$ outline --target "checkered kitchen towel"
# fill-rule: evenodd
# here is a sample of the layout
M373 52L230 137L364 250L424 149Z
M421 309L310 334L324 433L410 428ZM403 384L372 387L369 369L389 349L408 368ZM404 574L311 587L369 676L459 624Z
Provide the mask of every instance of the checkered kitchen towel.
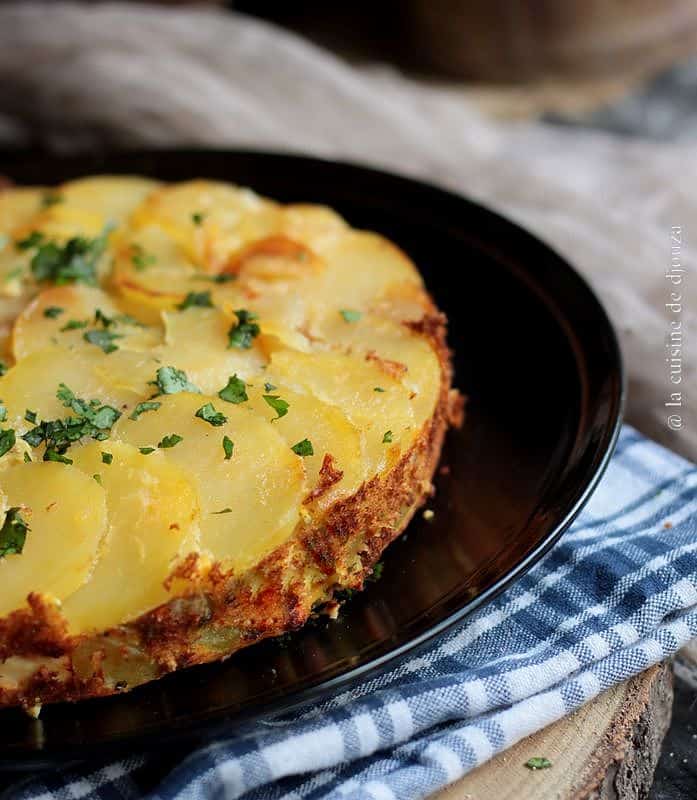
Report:
M137 754L122 761L49 774L10 789L7 796L26 798L129 798L147 795L157 798L294 798L398 800L422 797L458 777L530 733L567 714L607 688L664 659L697 634L697 468L625 427L606 475L580 518L540 564L503 594L433 644L427 652L407 660L385 674L302 713L263 723L186 756L154 761Z

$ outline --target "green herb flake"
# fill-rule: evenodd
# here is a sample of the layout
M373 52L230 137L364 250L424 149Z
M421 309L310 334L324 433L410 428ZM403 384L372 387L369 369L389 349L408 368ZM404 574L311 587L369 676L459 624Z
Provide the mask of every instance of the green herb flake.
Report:
M7 417L7 410L2 401L0 401L0 422L2 422L6 421Z
M248 400L248 396L246 392L246 386L244 381L237 377L237 373L229 378L226 386L217 393L221 399L234 404L239 404Z
M219 515L223 514L232 513L232 509L228 507L216 512L211 512L212 515Z
M139 452L144 455L148 455L154 452L155 452L156 448L152 447L139 447Z
M3 524L0 530L0 559L9 555L18 555L22 553L26 539L26 535L30 531L30 527L20 514L22 508L16 507L12 507L7 510Z
M39 246L44 240L44 235L38 231L32 231L28 236L15 242L16 248L21 251L25 251Z
M371 574L367 580L373 582L379 580L382 576L384 569L384 562L377 562L374 566Z
M14 429L9 429L5 430L0 430L0 457L4 456L15 444L16 440L16 435Z
M276 386L268 382L264 384L265 391L270 393L274 391L278 388Z
M176 306L181 311L194 307L205 308L212 308L213 304L211 298L211 292L207 290L200 292L189 292L183 301Z
M343 309L338 311L346 323L353 323L358 321L363 317L363 313L359 311L347 309Z
M95 312L94 320L94 324L97 325L101 324L104 328L108 328L112 325L116 323L116 318L109 317L102 312L98 307Z
M89 321L87 320L82 320L70 319L60 330L60 332L64 332L72 330L81 329L88 327Z
M236 275L229 273L222 273L215 275L207 275L203 274L192 276L191 280L205 281L217 284L223 284L234 281L238 278Z
M81 283L92 286L97 286L97 265L106 248L111 226L107 226L101 234L93 239L89 239L80 236L72 238L62 245L50 241L45 243L43 236L31 246L38 246L30 265L33 276L38 281L49 281L59 285L74 283Z
M182 441L183 441L183 437L176 434L169 434L171 435L164 436L158 444L158 448L163 449L167 449L172 448Z
M384 393L386 391L384 388L380 387L374 387L374 392Z
M118 339L124 338L122 334L117 334L111 331L102 329L97 329L88 331L83 334L83 339L91 344L100 347L105 354L109 354L119 349L114 341Z
M101 405L98 400L86 401L76 397L66 385L61 383L56 393L56 397L65 407L70 409L74 415L63 419L44 421L21 436L32 448L45 443L44 460L70 464L72 461L64 455L71 445L85 437L89 437L100 441L108 438L112 427L122 414L111 406Z
M37 413L29 409L26 409L24 419L32 424L35 424L37 419Z
M206 215L202 212L192 212L191 217L192 223L197 226L203 225L202 224Z
M392 443L393 441L393 434L391 430L389 430L385 432L383 436L382 443Z
M156 263L157 259L154 255L146 252L140 244L134 243L131 247L131 259L133 264L137 271L142 271Z
M225 460L230 460L233 454L234 444L230 438L226 434L222 441L222 445L225 455Z
M157 386L160 394L173 394L181 392L201 393L199 388L189 382L185 372L172 366L165 366L158 369L156 375L156 380L152 383Z
M552 762L548 758L544 757L532 757L525 763L525 767L533 771L537 770L546 769L552 767Z
M101 475L97 473L92 476L95 481L101 486L103 486L102 481Z
M227 417L222 413L218 411L214 408L213 403L207 403L196 411L195 416L215 427L219 427L227 422Z
M107 465L111 465L113 461L113 454L108 452L102 451L101 454L101 462Z
M49 306L44 309L43 314L44 317L52 319L55 319L64 313L64 309L60 307L56 306Z
M129 419L136 421L141 414L151 411L155 411L161 407L161 403L157 401L145 401L137 404L132 412L129 416Z
M251 349L253 339L257 337L260 333L260 326L254 321L258 319L258 315L243 309L239 309L234 311L238 321L228 330L228 348L247 349Z
M24 462L27 463L31 463L32 461L31 457L28 452L24 452L23 457Z
M292 451L297 455L302 457L306 457L314 455L312 443L306 438L297 443L291 447Z
M269 406L275 410L277 415L277 416L271 420L274 421L284 416L288 413L289 403L285 401L276 395L263 395L262 397Z
M0 361L0 377L5 375L8 371L8 367L6 363L2 361Z
M41 204L43 208L48 208L61 203L65 200L64 196L56 192L47 192L42 196Z

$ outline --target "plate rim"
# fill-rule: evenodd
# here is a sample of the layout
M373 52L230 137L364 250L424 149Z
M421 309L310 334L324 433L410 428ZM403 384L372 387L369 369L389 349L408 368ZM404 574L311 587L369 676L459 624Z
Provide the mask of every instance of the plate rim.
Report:
M590 498L603 476L612 457L622 427L627 389L627 376L617 333L602 301L590 284L568 259L542 238L487 204L418 177L361 163L351 159L340 159L283 149L179 147L165 147L154 149L116 149L103 152L69 155L38 154L31 150L0 152L0 173L12 174L13 170L26 168L29 161L35 162L85 165L76 174L89 175L90 164L164 157L184 160L188 157L274 159L285 161L321 163L328 169L347 169L371 175L374 180L402 183L418 191L439 195L448 202L462 204L487 216L497 225L506 227L536 247L546 250L582 288L603 325L616 377L616 389L611 398L613 402L594 455L592 471L586 470L574 500L549 532L528 554L477 596L412 638L341 673L247 709L210 711L198 718L166 723L157 729L157 743L147 742L153 733L141 731L101 741L86 750L80 761L93 757L103 757L144 745L146 750L159 749L168 743L200 740L203 734L210 738L230 723L241 726L255 720L294 712L337 690L382 672L408 654L415 654L496 597L531 569L558 541L577 517ZM42 747L14 749L0 755L0 770L11 772L27 768L38 769L75 762L74 753L52 745L46 749Z

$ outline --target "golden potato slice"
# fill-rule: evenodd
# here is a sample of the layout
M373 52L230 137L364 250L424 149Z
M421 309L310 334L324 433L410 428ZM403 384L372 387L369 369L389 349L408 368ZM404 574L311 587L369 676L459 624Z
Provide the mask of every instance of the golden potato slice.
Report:
M100 229L107 224L119 224L126 221L132 213L152 191L162 185L159 181L137 176L98 175L67 182L56 188L54 195L56 200L48 209L52 212L59 212L67 209L85 211L98 218Z
M115 427L112 436L138 447L155 447L171 434L183 437L181 441L164 451L167 458L183 468L198 487L201 510L201 547L213 558L239 571L252 566L288 538L298 522L300 504L306 492L303 458L296 456L274 426L243 405L227 403L216 396L180 393L156 398L163 404L156 410L143 413L135 422L124 415ZM228 419L223 425L214 426L195 415L208 402ZM232 456L227 460L223 445L224 435L234 444Z
M354 492L368 476L368 465L363 458L360 433L337 407L325 403L310 394L297 392L266 375L263 383L257 380L246 388L248 399L245 403L257 413L274 424L276 430L291 448L307 438L311 442L313 454L304 458L308 489L305 505L311 503L314 510L322 510L333 502ZM289 404L288 413L279 418L263 396L277 396ZM215 406L225 413L229 403L223 402Z
M152 193L132 216L132 223L135 227L158 226L183 247L191 260L207 272L217 273L223 270L237 251L247 243L274 233L278 229L279 211L277 204L261 198L252 191L229 184L200 180L195 180L168 186Z
M107 293L99 289L78 285L53 287L45 290L26 306L14 324L12 340L14 358L18 360L38 350L54 347L91 348L96 346L83 338L86 332L97 330L107 330L119 337L112 342L119 348L141 351L148 350L163 340L161 329L135 324L127 319L121 310ZM97 309L111 322L106 327L96 319ZM76 329L70 325L88 323Z
M112 627L133 618L165 601L169 594L163 584L180 558L197 548L199 509L196 490L184 472L158 452L145 457L133 446L110 440L70 448L75 467L104 487L108 517L108 532L90 579L64 603L63 611L73 633ZM112 455L111 464L104 464L102 452Z
M28 188L20 187L13 187L0 190L0 236L6 237L5 247L12 246L18 230L23 229L42 208L42 200L46 190L35 187ZM4 248L0 247L0 252Z
M118 361L108 361L117 357L118 353L105 355L96 347L89 350L72 351L60 349L38 351L24 358L7 372L0 380L0 397L7 410L7 427L15 428L19 434L35 426L25 418L27 410L36 413L37 421L62 419L73 414L57 397L56 393L61 383L66 384L76 396L87 401L97 399L101 404L121 409L138 401L142 394L113 380L106 382L104 378ZM131 354L134 359L139 354Z
M414 265L400 249L383 237L374 233L358 231L350 231L325 238L316 244L316 253L327 265L321 277L312 287L309 300L316 308L331 314L337 309L355 309L361 311L367 310L395 285L405 284L422 285L421 279Z
M228 331L238 323L235 314L228 315L218 309L193 307L184 311L164 312L165 334L165 343L153 350L153 355L166 365L173 365L185 371L190 381L204 393L213 394L225 385L229 376L236 373L245 379L260 374L267 360L257 340L252 340L249 348L229 347Z
M366 314L353 321L348 321L339 313L326 316L320 328L320 334L325 342L331 342L331 348L348 350L363 357L368 357L398 378L410 391L415 425L420 426L432 415L438 399L441 375L441 368L436 354L428 340L406 326L375 314Z
M362 431L364 438L364 456L368 463L371 473L380 472L392 466L399 456L411 443L418 432L407 388L402 384L400 379L373 360L357 355L324 352L302 353L281 348L271 354L270 374L277 375L284 384L309 392L324 402L336 406Z
M325 206L309 204L291 204L282 207L280 217L280 230L289 237L304 243L313 248L326 237L346 231L348 226L344 219L333 210Z
M28 593L35 591L62 601L80 588L90 576L107 528L107 514L104 490L92 478L79 470L64 464L40 462L18 464L13 469L2 472L0 483L5 509L19 506L21 516L29 526L22 553L0 557L0 615L24 606Z

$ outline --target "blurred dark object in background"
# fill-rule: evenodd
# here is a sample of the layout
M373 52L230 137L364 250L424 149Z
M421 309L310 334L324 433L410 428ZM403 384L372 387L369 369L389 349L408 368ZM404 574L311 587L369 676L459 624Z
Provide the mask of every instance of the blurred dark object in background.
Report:
M345 4L320 0L239 0L228 4L248 13L257 14L289 26L353 56L380 54L415 69L448 75L457 78L514 83L548 78L593 78L660 69L697 50L697 2L693 0L401 0L354 0Z

